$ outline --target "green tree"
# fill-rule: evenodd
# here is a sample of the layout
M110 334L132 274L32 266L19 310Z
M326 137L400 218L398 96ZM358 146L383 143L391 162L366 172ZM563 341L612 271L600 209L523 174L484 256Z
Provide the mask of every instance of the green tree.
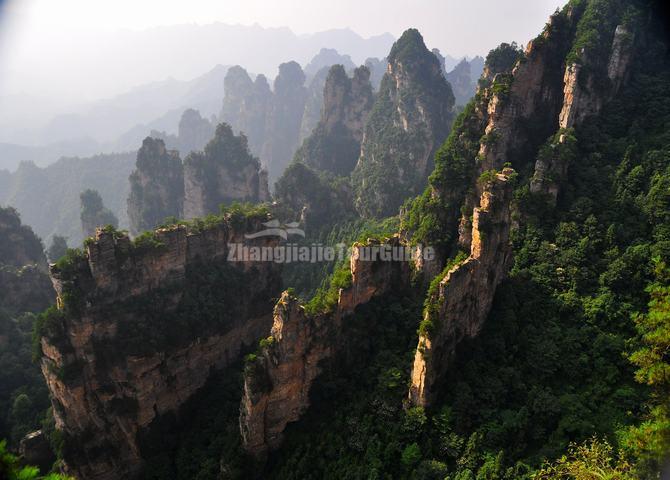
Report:
M68 248L67 241L66 237L55 235L52 238L51 244L47 251L47 256L50 262L54 262L63 256L64 256Z

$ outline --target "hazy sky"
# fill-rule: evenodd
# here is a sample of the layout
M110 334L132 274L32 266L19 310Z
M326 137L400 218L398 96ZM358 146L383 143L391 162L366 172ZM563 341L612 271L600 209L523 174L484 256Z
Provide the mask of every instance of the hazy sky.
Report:
M21 92L48 97L50 101L68 103L68 92L58 93L57 86L64 82L80 82L83 86L90 72L83 68L77 72L77 57L92 56L119 29L141 30L153 27L189 23L206 24L216 22L247 25L258 24L264 27L287 27L299 34L348 27L365 37L388 32L397 37L408 27L416 27L422 32L427 44L453 56L483 54L502 41L525 43L539 32L548 17L565 0L235 0L103 0L0 0L0 97ZM112 93L109 86L98 91L90 88L72 90L88 100L95 96ZM120 82L118 88L128 88ZM90 84L96 84L92 76Z

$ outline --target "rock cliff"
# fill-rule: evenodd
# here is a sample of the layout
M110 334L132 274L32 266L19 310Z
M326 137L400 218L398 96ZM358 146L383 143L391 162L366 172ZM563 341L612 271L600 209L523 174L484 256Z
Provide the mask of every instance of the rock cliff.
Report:
M450 87L445 79L438 59L426 47L418 30L411 29L406 31L394 45L388 59L388 66L366 126L359 159L352 175L356 196L356 207L364 217L382 217L396 214L405 199L415 196L424 189L428 175L433 170L433 157L437 149L447 137L453 120L454 97Z
M307 90L304 85L305 75L298 63L292 61L279 65L279 73L274 82L274 94L266 123L266 134L261 156L264 165L267 169L271 184L279 177L291 160L298 146L298 142L305 105L307 98Z
M253 82L245 69L239 66L229 68L224 81L225 93L222 110L220 116L220 120L230 125L237 131L243 132L248 138L250 151L255 157L260 157L265 138L267 117L272 101L273 95L266 77L259 74Z
M228 204L235 201L261 202L269 200L269 194L266 175L260 168L260 162L249 152L247 138L243 135L236 136L229 125L222 123L217 126L215 136L206 146L203 152L192 152L184 161L184 201L183 214L186 219L205 216L217 212L221 204Z
M318 170L326 171L343 176L349 175L358 160L364 127L373 103L373 93L369 78L370 73L366 66L362 66L354 70L353 78L349 78L342 65L336 65L330 68L322 93L323 107L320 120L315 129L296 153L295 160L300 161Z
M324 363L335 360L347 341L343 332L343 324L356 307L374 298L409 286L409 264L405 262L383 261L370 261L363 252L373 244L363 245L354 245L350 262L351 286L340 290L337 305L329 312L313 314L307 313L299 301L288 292L284 292L275 307L273 325L268 338L261 343L261 351L245 367L244 395L240 406L240 425L244 448L253 455L261 458L270 450L278 447L282 439L282 433L288 423L297 421L309 406L309 394L311 386L322 370ZM398 237L393 237L388 244L396 247L400 245Z
M473 337L478 334L490 310L496 288L506 275L511 261L511 248L510 244L512 184L513 169L506 169L487 181L478 206L473 213L471 250L468 258L449 269L440 280L436 290L429 292L428 304L421 327L419 341L412 370L409 397L412 404L426 407L434 399L436 387L449 365L450 358L454 355L457 344L466 336Z
M228 216L195 227L179 225L155 231L152 236L133 242L120 231L98 230L94 239L86 243L85 251L63 263L51 267L51 277L58 296L58 309L48 312L38 330L41 337L41 367L51 395L56 427L63 435L63 455L67 471L78 478L99 479L137 478L142 473L144 449L152 435L166 444L151 443L150 448L170 448L169 442L159 434L165 419L178 418L180 406L205 384L212 372L224 367L236 359L242 347L258 340L272 325L272 301L279 293L278 265L271 262L227 261L231 243L244 242L244 232L259 230L266 215ZM259 246L275 246L274 236L249 242Z
M163 140L146 137L137 154L136 167L129 179L131 187L130 194L127 201L127 206L131 234L136 235L147 230L153 229L168 217L178 217L182 215L184 192L184 179L182 163L178 153L172 150L167 150Z

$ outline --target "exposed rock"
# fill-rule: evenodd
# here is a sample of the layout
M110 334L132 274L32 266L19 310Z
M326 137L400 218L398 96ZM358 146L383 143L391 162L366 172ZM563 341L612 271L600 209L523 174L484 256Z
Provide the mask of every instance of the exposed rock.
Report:
M46 436L41 429L27 434L20 442L19 447L19 454L23 463L33 466L37 466L43 472L49 471L54 462L56 457Z
M199 112L193 109L187 109L183 113L178 126L178 149L184 157L192 151L197 151L202 150L212 137L215 131L214 125L206 118L202 118Z
M313 315L307 314L298 300L285 291L275 308L271 337L265 341L260 353L245 369L244 395L240 409L240 425L244 448L255 457L262 457L270 450L278 447L282 439L282 434L287 424L298 420L309 406L309 394L312 384L321 372L325 361L334 361L347 340L342 334L343 324L356 307L393 290L407 288L409 280L409 266L407 262L377 261L365 261L361 251L370 246L354 245L350 264L352 280L350 288L340 290L339 299L332 312ZM393 237L388 245L399 246L398 237Z
M356 66L349 55L340 55L336 49L322 48L317 55L313 57L311 61L304 67L304 72L308 79L312 77L324 68L327 70L334 65L342 65L346 71L353 70Z
M365 217L383 217L397 214L399 208L406 199L417 195L424 189L428 175L433 170L433 155L448 135L454 116L454 98L450 87L441 72L439 61L426 47L418 30L410 29L395 43L390 53L388 67L367 123L361 147L361 153L352 176L355 190L357 210Z
M237 131L244 133L248 138L250 150L254 156L260 157L265 140L267 119L273 96L266 77L259 74L253 82L244 68L235 65L229 69L226 75L224 83L225 93L222 110L220 117L221 121L229 124Z
M206 146L204 152L193 152L184 160L184 217L188 219L207 215L218 212L220 205L238 201L261 202L269 200L267 182L267 177L260 171L260 163L249 151L246 137L242 135L236 136L229 125L223 123L217 126L215 136Z
M244 232L259 230L265 217L221 219L206 229L190 231L187 227L177 226L156 231L151 244L133 244L123 233L98 230L94 241L86 245L86 254L60 269L52 266L51 275L59 300L59 313L52 316L43 327L41 367L51 395L56 427L64 436L64 458L68 472L80 478L101 480L139 477L143 466L143 439L149 437L166 415L173 415L207 380L213 370L221 369L236 359L242 346L255 342L272 324L272 301L279 293L279 267L273 262L227 262L231 244L244 242ZM252 245L269 246L277 245L273 236L253 241Z
M373 95L367 67L361 66L354 71L353 78L349 78L341 65L334 65L329 71L322 94L323 106L320 121L316 128L303 144L296 154L295 160L300 161L318 170L326 171L343 176L349 175L358 160L364 127L373 104Z
M370 73L370 81L374 91L378 91L383 77L386 72L387 62L386 58L381 59L375 58L368 58L365 62L365 66L369 69Z
M446 371L458 343L465 337L475 337L479 332L490 310L496 288L506 275L511 260L510 233L511 222L510 207L512 196L511 169L507 169L494 177L484 188L479 205L473 212L472 243L469 257L449 270L440 282L437 291L428 299L431 304L426 310L412 371L409 398L413 405L428 406L434 399L439 382Z
M265 140L261 154L262 163L268 171L269 179L271 183L277 179L292 159L297 148L308 89L304 88L305 76L299 64L292 61L280 65L278 75L274 83L274 94L271 107L267 119Z
M466 105L475 94L477 87L479 78L482 72L483 64L483 59L480 57L475 57L471 62L464 58L456 65L452 71L446 73L446 78L453 90L456 105L462 106Z
M153 229L168 217L182 217L184 190L184 180L183 167L178 152L167 150L163 140L146 137L137 155L136 168L129 178L131 189L127 204L131 234L136 235L147 230Z
M311 135L318 124L320 119L324 104L324 88L330 67L324 67L313 76L309 83L301 125L298 144L301 144Z

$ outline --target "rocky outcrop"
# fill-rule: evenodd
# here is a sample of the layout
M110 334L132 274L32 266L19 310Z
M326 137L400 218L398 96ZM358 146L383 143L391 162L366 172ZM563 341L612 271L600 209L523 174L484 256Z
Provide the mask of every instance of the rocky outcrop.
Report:
M292 61L279 65L279 73L274 82L274 94L267 120L265 140L260 158L268 171L269 180L272 184L281 174L291 160L298 146L298 142L307 94L307 90L304 85L305 75L298 63Z
M346 176L352 171L358 159L365 124L373 103L373 93L369 79L370 73L366 66L362 66L354 70L353 78L349 78L342 65L336 65L330 68L322 93L323 105L320 121L316 128L303 144L296 154L295 160L300 161L318 170L331 172L337 175Z
M214 138L206 146L203 152L193 152L184 161L184 201L183 214L186 219L201 217L218 212L220 205L229 204L235 201L245 202L261 202L269 200L267 178L260 168L260 162L249 152L247 138L243 135L236 136L229 125L223 123L218 125Z
M46 435L42 430L38 430L29 433L22 438L19 445L19 454L22 462L28 465L37 466L40 470L45 472L50 470L56 458Z
M100 194L95 190L88 189L80 194L81 212L80 217L82 225L82 230L84 237L88 237L94 234L96 228L100 226L111 225L115 228L118 227L118 220L111 210L107 209L104 205Z
M253 82L245 69L239 66L229 68L224 81L224 89L225 93L222 110L220 116L220 120L230 125L236 130L242 132L247 136L251 153L256 157L260 157L265 139L267 118L272 101L273 95L266 77L259 74Z
M182 217L184 190L184 182L183 167L178 152L166 149L164 141L147 136L137 154L136 168L129 178L131 189L127 204L127 208L131 233L135 235L154 228L164 221L169 217Z
M214 135L215 127L210 121L202 117L198 111L193 109L186 109L182 115L178 127L178 144L177 149L181 152L182 156L186 156L189 152L202 150Z
M428 406L435 398L440 381L447 369L458 344L465 337L475 337L479 332L490 310L496 288L506 275L511 261L510 233L511 225L510 205L512 198L512 182L513 170L507 168L486 182L478 207L473 212L471 252L468 258L452 267L440 281L436 291L430 293L420 332L420 336L412 370L409 398L413 405Z
M287 424L298 420L309 406L309 394L311 386L322 370L325 362L334 361L347 341L343 333L343 326L348 315L352 314L357 306L368 302L374 297L407 287L409 280L409 264L405 262L381 261L370 261L364 251L374 245L354 245L350 262L351 286L340 290L337 305L327 313L308 314L297 298L288 292L284 293L275 307L273 325L268 338L262 342L259 354L248 363L245 369L244 394L240 409L240 425L244 449L256 457L262 457L270 450L280 446L283 432ZM398 237L393 237L387 245L396 247L400 246Z
M476 57L469 61L464 58L450 72L446 73L446 78L453 90L456 105L465 106L475 94L477 87L479 78L482 72L484 60L480 57Z
M366 126L359 159L352 175L355 190L357 210L365 217L383 217L396 214L399 208L406 199L418 195L425 187L427 178L433 167L433 157L437 149L447 137L454 117L454 96L443 74L438 59L426 47L418 30L410 29L394 44L388 59L388 67Z
M58 311L51 311L40 328L42 356L41 367L51 395L56 427L64 436L63 453L67 471L78 478L99 479L137 478L142 472L144 439L154 437L166 442L160 433L164 418L178 418L179 409L208 379L212 373L234 361L243 345L252 344L272 326L272 299L279 295L279 267L274 262L228 261L231 244L244 243L244 232L260 230L267 216L243 217L221 217L197 228L179 225L155 231L152 236L133 243L123 232L99 229L80 255L66 263L50 267L52 280L58 295ZM251 245L271 247L277 244L273 236L251 241ZM173 448L166 443L158 446L153 442L152 448Z

